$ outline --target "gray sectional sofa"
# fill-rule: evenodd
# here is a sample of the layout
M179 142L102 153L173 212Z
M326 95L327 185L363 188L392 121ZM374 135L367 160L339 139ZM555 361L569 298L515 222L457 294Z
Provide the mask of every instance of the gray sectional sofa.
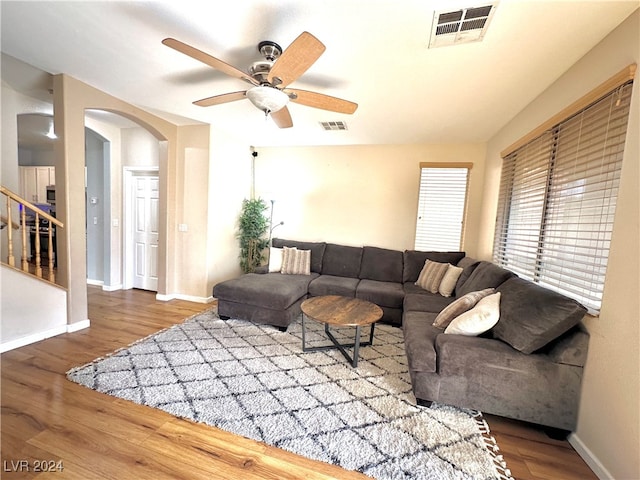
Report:
M400 251L367 246L357 247L326 243L273 239L273 248L292 247L311 251L311 275L287 275L276 272L251 273L215 285L213 295L218 301L218 311L221 318L231 317L271 324L284 329L299 317L301 302L310 296L339 295L356 297L371 301L383 309L383 321L403 328L405 347L413 390L418 403L425 406L434 401L534 423L566 431L575 430L579 404L581 380L588 347L588 335L580 323L587 310L573 300L521 278L495 264L466 257L464 252L442 252ZM479 336L450 335L432 324L443 309L466 294L489 288L500 293L500 319L491 330ZM460 267L462 271L451 297L428 292L415 284L427 259Z

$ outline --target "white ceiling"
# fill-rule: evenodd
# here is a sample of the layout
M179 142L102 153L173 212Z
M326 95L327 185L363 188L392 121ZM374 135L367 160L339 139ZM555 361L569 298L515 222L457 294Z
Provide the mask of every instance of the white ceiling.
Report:
M483 42L427 49L434 12L488 3L475 0L235 0L231 3L197 1L69 2L0 2L2 52L47 72L68 74L101 90L178 123L208 122L254 146L297 145L484 142L640 6L640 0L612 1L542 1L500 0ZM275 41L285 48L304 30L311 32L327 46L324 55L290 87L315 91L357 102L360 108L352 115L338 114L290 103L294 127L280 130L247 100L206 108L194 106L190 102L208 96L246 89L248 84L225 75L161 44L163 37L174 37L243 70L260 58L256 45L263 40ZM346 120L349 131L325 131L319 126L320 121ZM9 78L11 62L3 62L3 78ZM24 82L24 89L44 89L41 84Z

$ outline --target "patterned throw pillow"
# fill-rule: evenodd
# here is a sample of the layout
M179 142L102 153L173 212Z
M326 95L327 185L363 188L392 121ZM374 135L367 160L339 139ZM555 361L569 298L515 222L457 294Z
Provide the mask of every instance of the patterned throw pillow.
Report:
M445 330L444 334L453 334L469 336L477 336L493 328L498 322L500 315L500 299L501 293L497 292L481 299L475 307L453 319Z
M471 309L483 298L494 293L496 289L492 288L489 288L484 290L471 292L457 299L442 310L435 319L433 325L438 328L445 329L451 322L455 318Z
M445 297L450 297L454 290L458 280L463 271L463 268L455 266L449 264L448 268L439 286L438 292Z
M284 274L291 274L310 275L311 251L309 250L299 250L296 248L283 247L283 255L281 273Z
M415 284L432 293L437 293L441 282L449 266L449 263L441 263L432 261L427 259L421 272Z

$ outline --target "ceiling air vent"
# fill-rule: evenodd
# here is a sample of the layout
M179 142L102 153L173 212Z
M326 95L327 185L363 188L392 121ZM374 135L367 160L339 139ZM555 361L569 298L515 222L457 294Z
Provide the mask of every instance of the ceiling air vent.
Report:
M347 126L345 122L341 121L331 121L327 122L320 122L320 123L324 130L328 131L332 131L347 130Z
M497 6L497 2L480 6L465 8L453 11L438 11L434 13L434 17L429 44L429 48L473 42L481 41L485 34Z

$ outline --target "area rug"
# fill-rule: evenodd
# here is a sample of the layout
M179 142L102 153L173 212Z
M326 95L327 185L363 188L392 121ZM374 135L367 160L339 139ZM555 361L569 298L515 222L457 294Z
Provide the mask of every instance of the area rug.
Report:
M361 472L375 479L499 479L512 477L480 412L435 404L430 408L417 407L411 389L401 329L383 324L377 326L373 345L361 348L358 368L352 368L337 349L303 353L301 346L301 322L293 323L285 333L273 327L240 320L220 320L213 310L138 341L105 357L71 370L67 374L69 379L97 391L163 410L177 416L203 423L311 458ZM327 343L322 327L308 321L307 341L310 346ZM337 339L352 339L353 329L335 331Z

